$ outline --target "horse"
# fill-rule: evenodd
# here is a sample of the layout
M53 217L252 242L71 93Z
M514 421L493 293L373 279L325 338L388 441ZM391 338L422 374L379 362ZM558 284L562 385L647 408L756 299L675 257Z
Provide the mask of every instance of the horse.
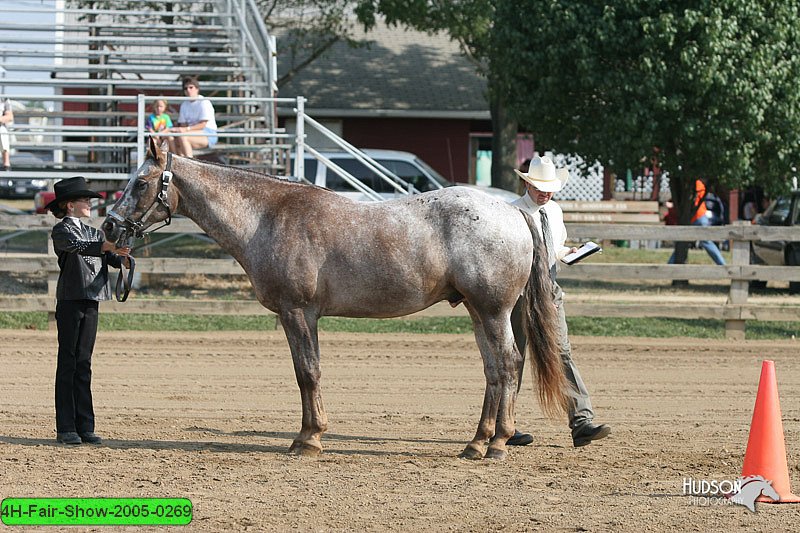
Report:
M518 373L524 359L514 343L510 315L519 299L541 407L551 418L564 414L569 396L557 344L557 323L545 248L529 214L481 192L460 186L378 203L356 202L326 189L239 168L183 157L170 153L150 138L144 163L132 174L123 193L102 224L107 240L121 245L141 236L156 224L169 224L173 213L188 216L243 267L262 306L276 313L287 338L302 402L302 425L288 452L299 455L315 455L322 452L321 438L329 423L322 399L318 321L321 316L388 318L412 314L441 301L464 302L472 321L487 380L478 430L459 457L471 459L505 459L507 439L513 435Z
M767 497L776 502L780 501L780 496L776 490L772 487L772 481L767 481L760 475L756 475L742 478L738 482L740 488L737 492L725 496L733 503L744 506L752 512L755 512L755 501L767 501L758 497L762 494Z

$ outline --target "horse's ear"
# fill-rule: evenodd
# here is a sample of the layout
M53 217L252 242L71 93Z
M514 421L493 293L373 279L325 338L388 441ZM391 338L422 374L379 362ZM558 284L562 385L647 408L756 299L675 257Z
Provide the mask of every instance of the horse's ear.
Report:
M153 136L148 136L147 157L150 158L157 159L158 149L155 140Z
M156 160L159 164L164 165L166 161L165 153L168 149L166 140L163 141L161 147L158 146L156 141L154 137L150 135L148 145L148 156Z

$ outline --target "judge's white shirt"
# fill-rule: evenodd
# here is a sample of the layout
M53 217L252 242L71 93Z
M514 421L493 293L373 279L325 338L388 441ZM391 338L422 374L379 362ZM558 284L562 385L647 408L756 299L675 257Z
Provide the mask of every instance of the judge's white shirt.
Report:
M527 193L511 203L511 204L531 214L540 236L544 239L541 226L541 216L538 211L543 208L546 213L553 243L555 247L555 259L559 260L569 253L571 248L565 246L567 234L563 219L563 214L562 210L558 204L552 200L540 207ZM547 266L553 267L552 262Z

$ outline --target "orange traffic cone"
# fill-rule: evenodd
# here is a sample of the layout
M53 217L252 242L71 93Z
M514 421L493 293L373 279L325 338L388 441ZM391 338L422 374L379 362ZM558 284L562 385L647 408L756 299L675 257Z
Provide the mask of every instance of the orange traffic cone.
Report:
M742 472L742 477L761 475L764 479L772 481L772 486L780 496L780 501L775 501L762 495L757 501L769 503L800 503L800 498L791 492L780 406L774 363L769 360L763 360L758 390Z

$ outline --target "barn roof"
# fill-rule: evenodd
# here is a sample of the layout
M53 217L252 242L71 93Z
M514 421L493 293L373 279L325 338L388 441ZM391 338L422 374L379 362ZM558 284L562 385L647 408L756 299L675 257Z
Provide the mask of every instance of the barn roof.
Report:
M445 35L433 35L379 24L376 29L356 37L366 39L369 45L356 49L343 42L338 43L300 72L286 85L280 88L279 97L305 96L308 100L305 107L313 116L400 116L405 117L483 119L489 118L485 78L477 73L476 68L461 52L458 44ZM289 64L283 64L278 56L279 77L289 68Z

